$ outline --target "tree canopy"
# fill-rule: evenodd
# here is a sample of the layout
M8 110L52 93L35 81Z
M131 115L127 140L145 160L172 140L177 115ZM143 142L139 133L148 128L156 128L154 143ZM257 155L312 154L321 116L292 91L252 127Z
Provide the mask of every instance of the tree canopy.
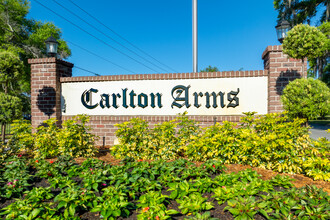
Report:
M319 56L319 57L313 59L309 59L309 67L310 65L309 74L312 76L317 76L324 82L329 86L330 86L330 63L328 62L330 55L330 22L325 22L321 24L323 25L318 26L318 29L328 38L326 48L327 48L323 56ZM315 74L318 73L318 75Z
M20 75L24 72L23 63L19 58L18 55L8 51L0 51L0 83L5 94L9 93L8 92L8 89L11 88L11 92L16 91L13 88L17 87L17 79L19 79Z
M298 24L293 29L288 32L286 37L283 42L283 52L293 58L301 59L304 64L305 58L312 59L319 57L324 56L328 48L329 44L328 42L329 40L324 34L315 27L303 24ZM304 73L304 65L303 66L303 75Z
M290 22L292 26L303 23L307 23L310 24L311 19L316 17L318 15L318 11L321 15L320 22L330 21L329 20L330 4L330 0L274 0L274 7L278 12L278 20L284 19Z
M200 72L218 72L219 70L215 65L214 67L210 65L209 66L205 68L200 70Z
M18 54L20 58L23 62L25 67L19 78L18 77L21 92L30 93L30 73L29 66L27 62L28 58L37 58L46 57L45 44L45 40L52 35L53 37L57 39L59 43L58 52L60 58L65 58L71 55L71 52L65 41L61 37L62 34L60 29L50 22L43 22L27 17L30 7L30 2L26 0L0 0L0 50L5 51L9 51Z

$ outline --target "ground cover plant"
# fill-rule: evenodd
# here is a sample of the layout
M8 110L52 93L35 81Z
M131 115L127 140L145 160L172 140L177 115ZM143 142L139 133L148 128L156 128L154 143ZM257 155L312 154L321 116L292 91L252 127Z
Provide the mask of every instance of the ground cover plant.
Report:
M149 161L126 159L119 165L112 165L96 159L87 159L80 166L71 157L60 157L56 160L35 159L19 155L6 158L0 162L0 188L1 192L0 209L0 215L5 219L235 219L330 219L330 196L321 189L311 186L300 188L293 187L289 177L278 175L269 180L262 180L257 172L250 169L244 170L237 173L224 173L225 167L221 161L207 160L199 166L185 159L179 159L171 162L162 160Z

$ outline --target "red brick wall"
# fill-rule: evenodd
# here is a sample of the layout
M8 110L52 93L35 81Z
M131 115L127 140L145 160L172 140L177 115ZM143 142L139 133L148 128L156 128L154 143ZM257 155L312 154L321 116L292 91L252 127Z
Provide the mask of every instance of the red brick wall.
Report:
M301 78L302 74L302 61L290 58L282 52L282 46L268 46L261 56L264 61L264 69L269 72L268 77L268 112L270 113L279 112L283 111L283 106L281 102L280 97L284 88L289 82L298 78ZM305 63L305 75L307 68L307 60Z
M54 58L42 58L38 59L29 59L29 63L31 66L31 111L32 125L34 129L41 125L43 121L52 118L56 118L59 126L61 123L61 90L60 77L71 77L73 64L69 63L65 61Z
M93 133L99 137L99 140L95 143L99 146L103 146L103 137L105 137L105 145L108 146L113 145L116 138L115 136L115 132L117 129L114 124L119 124L129 120L135 117L138 117L149 122L149 125L152 126L161 122L173 120L177 116L136 116L90 116L90 122L88 123L93 129ZM238 122L241 116L189 116L189 118L196 120L200 126L204 127L212 125L216 122L227 121ZM66 120L73 118L70 116L62 116L62 120Z
M73 64L53 58L39 59L30 60L32 76L31 77L31 88L32 122L33 127L39 126L43 120L54 117L60 122L69 119L73 116L61 116L60 101L60 97L61 83L80 82L113 81L146 80L192 79L219 78L246 77L255 77L268 76L268 112L278 112L282 111L282 105L280 101L280 96L284 87L292 80L299 78L302 68L302 62L299 60L290 59L282 53L282 46L268 46L262 56L265 70L245 71L209 72L195 73L179 73L157 74L118 75L106 76L71 77ZM115 134L116 129L115 124L127 121L134 117L139 117L149 122L151 126L166 121L173 120L175 116L137 116L91 116L89 124L93 129L93 133L100 137L96 144L100 146L103 145L103 137L105 137L105 145L112 145L116 139ZM213 125L215 122L228 121L238 122L241 116L222 116L218 115L210 116L195 116L191 115L190 118L196 120L202 127ZM42 92L46 92L48 94L42 97ZM48 87L49 91L44 90Z

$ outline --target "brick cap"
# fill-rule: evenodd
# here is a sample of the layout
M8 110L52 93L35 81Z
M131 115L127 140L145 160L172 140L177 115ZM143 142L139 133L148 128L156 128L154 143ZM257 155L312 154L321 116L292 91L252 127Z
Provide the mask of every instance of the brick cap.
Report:
M65 66L73 68L74 64L54 57L49 57L51 58L40 58L28 59L28 63L31 64L45 64L52 63L61 64Z
M265 59L266 55L271 52L282 52L282 45L277 45L273 46L267 46L265 50L262 55L262 59Z
M117 75L95 76L73 77L61 77L60 80L61 83L78 82L89 82L112 81L121 81L144 80L166 80L189 79L195 79L218 78L223 78L246 77L255 77L268 76L268 71L264 70L252 70L248 71L233 71L213 72L209 72L187 73L177 73L155 74L146 74L124 75Z

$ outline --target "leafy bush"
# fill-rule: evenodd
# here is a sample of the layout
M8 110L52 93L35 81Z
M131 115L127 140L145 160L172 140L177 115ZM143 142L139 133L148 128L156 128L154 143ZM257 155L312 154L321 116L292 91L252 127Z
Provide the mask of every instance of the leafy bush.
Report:
M119 139L120 144L112 147L112 154L118 158L131 157L137 159L175 159L183 156L186 149L186 145L193 139L191 138L200 132L200 128L197 126L195 121L190 119L184 114L171 121L158 124L153 128L149 128L148 122L138 118L135 118L121 124L117 124L118 129L115 133Z
M287 54L293 58L301 59L303 64L302 68L303 78L305 78L304 67L304 62L305 58L312 59L325 55L325 53L329 46L327 36L315 27L310 26L306 24L298 24L292 29L287 33L287 37L284 38L283 43L283 53Z
M86 115L78 115L69 120L63 122L63 128L57 128L55 119L49 119L43 122L43 126L39 126L36 133L32 133L32 127L29 121L16 121L13 125L13 134L8 143L8 147L11 149L11 153L22 151L31 154L36 158L48 158L63 155L74 157L89 157L93 156L96 150L94 146L95 137L96 136L90 133L91 128L85 124L90 120Z
M315 80L311 78L306 79L297 79L291 82L287 85L283 91L283 94L281 98L284 106L284 109L288 111L288 115L292 118L298 117L305 118L309 120L314 119L318 117L323 116L330 112L330 90L325 83L319 80Z
M56 120L54 119L49 119L45 121L44 120L43 125L42 125L37 128L37 133L34 134L35 139L34 146L34 151L33 153L36 158L41 158L46 157L44 158L54 157L58 155L59 151L57 143L58 140L56 136L59 131L59 129L56 125Z
M85 124L89 122L89 118L83 115L78 115L69 120L67 120L62 123L62 127L57 134L58 146L59 151L61 155L68 155L74 157L88 157L93 156L96 150L94 146L94 143L96 136L90 133L91 128Z
M113 147L112 152L116 157L121 158L130 157L134 160L151 159L161 158L167 160L183 157L193 161L205 161L210 159L217 160L223 163L230 164L244 164L273 170L278 172L297 173L303 173L315 179L330 181L329 171L330 171L328 156L330 151L329 143L326 139L317 141L313 141L309 138L308 127L302 126L306 120L297 118L290 121L289 116L285 113L281 114L277 113L268 114L263 116L256 116L251 112L241 119L240 123L225 122L202 129L197 127L192 120L187 119L187 116L181 116L180 120L174 120L170 122L165 122L150 129L147 123L140 119L133 119L118 126L117 135L120 139L120 144ZM183 124L179 127L178 121Z
M32 129L31 122L27 120L15 120L13 124L10 126L12 126L11 131L12 135L10 139L8 141L8 145L12 148L18 149L22 150L27 151L31 150L32 147L34 142L34 137L30 134L32 134Z
M9 139L7 144L3 144L1 148L0 149L0 157L2 160L15 153L16 153L21 150L24 151L31 152L34 140L33 136L31 135L32 129L30 122L26 120L14 120L14 122L11 126L11 132L12 134L10 139Z
M217 124L206 129L205 132L195 137L188 147L187 154L188 157L203 161L210 159L218 159L226 163L237 163L248 164L255 167L257 166L281 172L290 172L301 173L301 161L299 157L307 146L310 146L310 142L307 128L301 126L304 120L298 119L289 122L287 116L274 113L259 117L255 116L253 118L249 115L242 119L242 124L239 128L235 123L225 122L223 125Z

